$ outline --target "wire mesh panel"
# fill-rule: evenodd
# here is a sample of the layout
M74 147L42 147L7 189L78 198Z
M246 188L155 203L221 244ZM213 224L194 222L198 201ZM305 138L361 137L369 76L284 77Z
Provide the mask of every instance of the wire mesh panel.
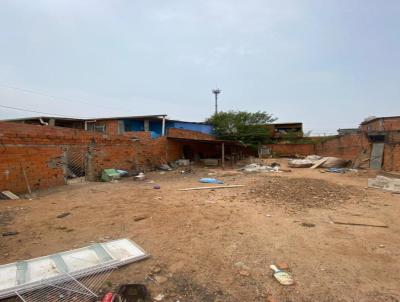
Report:
M112 272L116 267L112 266L105 266L93 272L89 275L78 279L66 273L56 281L48 282L42 282L36 289L32 289L21 291L17 291L16 294L22 302L41 302L45 301L54 302L74 301L85 302L95 301L99 298L98 294L101 288L109 277Z
M64 148L65 162L65 175L67 182L74 179L83 181L86 180L87 170L87 163L88 153L86 148L71 146Z

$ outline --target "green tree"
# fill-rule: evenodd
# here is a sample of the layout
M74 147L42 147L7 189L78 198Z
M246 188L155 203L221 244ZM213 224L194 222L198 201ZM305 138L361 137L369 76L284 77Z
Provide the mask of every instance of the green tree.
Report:
M213 115L205 121L213 125L214 129L214 134L218 139L233 140L237 140L242 142L247 145L257 148L259 145L267 143L269 140L271 135L267 124L275 121L276 119L271 115L263 111L259 111L254 113L243 111L230 111L226 112L219 112Z

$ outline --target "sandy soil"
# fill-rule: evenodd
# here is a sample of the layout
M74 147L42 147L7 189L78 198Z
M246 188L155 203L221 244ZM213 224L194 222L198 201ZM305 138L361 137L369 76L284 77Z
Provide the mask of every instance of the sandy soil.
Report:
M0 201L0 232L19 231L17 236L0 237L0 259L2 264L85 246L91 243L126 237L132 239L153 256L149 259L123 267L113 273L106 285L112 288L124 283L143 283L147 285L153 297L161 293L165 295L164 301L369 301L400 301L400 196L367 188L366 174L343 174L322 173L318 170L294 169L290 172L245 174L232 169L218 170L197 167L191 174L181 174L177 171L147 173L147 178L162 186L159 190L153 189L154 183L132 181L128 179L115 183L87 183L70 185L42 192L34 200ZM201 186L198 178L207 177L209 173L229 184L245 184L243 188L181 192L179 188ZM287 263L296 283L292 286L283 286L273 279L269 265L278 262ZM389 228L338 225L330 222L339 218L345 220L387 224ZM56 218L62 212L71 212L66 218ZM158 277L159 283L152 282L147 276ZM135 221L137 216L146 216L143 220Z

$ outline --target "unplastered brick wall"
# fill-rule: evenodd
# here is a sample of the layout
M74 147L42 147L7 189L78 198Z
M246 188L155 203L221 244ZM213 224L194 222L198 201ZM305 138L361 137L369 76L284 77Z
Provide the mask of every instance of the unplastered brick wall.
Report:
M354 163L358 157L364 152L370 148L370 144L366 135L362 132L358 132L335 137L327 141L315 145L315 150L317 155L324 156L329 156L338 157L350 160L352 160Z
M166 137L154 140L150 139L142 139L134 142L131 138L120 135L109 135L73 129L16 123L0 122L0 189L20 193L28 191L23 171L25 171L29 185L34 190L65 184L65 151L72 147L86 153L87 163L87 175L90 180L97 179L104 168L114 168L128 170L144 169L153 167L166 160Z
M315 154L315 145L313 144L269 144L265 146L269 148L270 148L273 153L280 156L287 156L302 155L307 156L305 155Z
M384 170L389 171L400 171L400 131L392 131L387 133L386 140L384 148L383 165Z

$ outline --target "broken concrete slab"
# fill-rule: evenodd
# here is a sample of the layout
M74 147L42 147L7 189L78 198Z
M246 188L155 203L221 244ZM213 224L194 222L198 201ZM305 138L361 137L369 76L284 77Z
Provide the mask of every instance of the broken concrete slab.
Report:
M375 179L368 179L368 187L385 190L393 192L400 192L400 179L395 179L382 176L378 175Z

